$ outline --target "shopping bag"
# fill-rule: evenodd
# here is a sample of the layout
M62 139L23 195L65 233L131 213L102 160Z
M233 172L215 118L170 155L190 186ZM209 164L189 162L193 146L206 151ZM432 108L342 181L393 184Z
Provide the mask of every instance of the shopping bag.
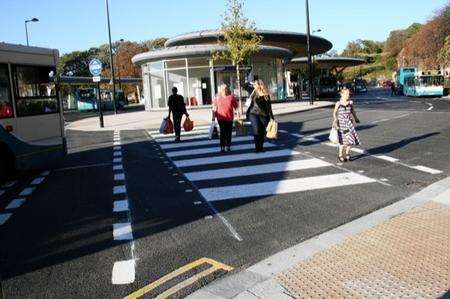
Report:
M165 124L164 131L163 129L163 134L172 134L174 131L174 127L172 121L168 118L167 117Z
M165 118L164 118L161 124L159 129L159 133L163 134L164 133L164 129L165 129L167 123L167 119Z
M184 120L183 127L185 132L192 131L194 127L194 122L188 117Z
M277 139L278 135L278 124L274 119L270 120L268 125L266 129L266 137L269 139Z
M339 141L338 133L337 129L333 127L330 132L329 137L329 139L332 143L336 144L340 142Z
M243 136L247 135L247 128L243 120L235 120L234 123L236 134L238 136Z
M210 126L209 131L209 139L218 139L219 137L219 132L217 123L214 121L213 121Z

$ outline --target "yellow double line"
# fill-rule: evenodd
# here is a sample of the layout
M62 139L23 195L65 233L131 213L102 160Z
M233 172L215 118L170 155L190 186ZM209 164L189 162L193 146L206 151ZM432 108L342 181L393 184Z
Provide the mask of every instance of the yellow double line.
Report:
M168 274L140 289L123 298L126 299L132 299L139 298L158 287L172 279L203 264L208 264L212 266L205 270L204 270L181 282L165 291L157 296L155 297L159 299L166 298L176 293L199 280L200 279L213 273L219 270L223 270L229 272L234 268L224 264L208 258L201 258L182 267Z

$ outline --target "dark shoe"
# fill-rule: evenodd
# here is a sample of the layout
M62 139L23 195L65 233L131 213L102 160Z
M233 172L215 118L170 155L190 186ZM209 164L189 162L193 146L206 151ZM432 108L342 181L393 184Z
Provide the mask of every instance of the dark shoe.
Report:
M229 152L231 151L231 147L229 145L227 148L228 153Z
M351 159L350 155L346 155L345 160L348 161L346 162L351 161Z
M223 147L222 146L220 152L223 153L225 152L225 148Z
M176 137L175 140L175 142L181 142L180 137Z

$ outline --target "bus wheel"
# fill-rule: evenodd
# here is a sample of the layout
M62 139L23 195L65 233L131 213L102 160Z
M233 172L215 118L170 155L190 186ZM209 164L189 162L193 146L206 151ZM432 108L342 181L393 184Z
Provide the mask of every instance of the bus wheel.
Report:
M16 171L14 157L8 148L6 148L3 144L3 147L0 143L0 183L2 183L14 177L16 173Z

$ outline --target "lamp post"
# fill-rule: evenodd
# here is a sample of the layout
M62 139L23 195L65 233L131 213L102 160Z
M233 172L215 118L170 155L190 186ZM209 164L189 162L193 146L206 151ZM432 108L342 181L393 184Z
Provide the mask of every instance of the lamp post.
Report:
M37 18L31 18L33 19L25 20L25 24L26 38L27 46L29 46L29 40L28 36L27 23L30 22L37 22L40 20Z
M309 9L309 1L305 0L306 16L307 37L307 56L308 60L309 86L309 90L310 104L313 105L314 103L313 79L312 66L311 52L310 37L310 30Z
M108 0L105 0L107 17L108 32L109 38L109 45L110 59L110 63L112 91L112 100L113 104L114 114L117 114L116 100L115 93L116 93L115 88L115 77L113 59L112 45L111 38L110 21Z
M117 48L117 52L116 54L117 58L118 72L119 88L121 91L122 89L121 83L120 66L121 68L120 61L120 57L119 55L120 47L124 41L124 39L120 39L119 42L119 44Z

